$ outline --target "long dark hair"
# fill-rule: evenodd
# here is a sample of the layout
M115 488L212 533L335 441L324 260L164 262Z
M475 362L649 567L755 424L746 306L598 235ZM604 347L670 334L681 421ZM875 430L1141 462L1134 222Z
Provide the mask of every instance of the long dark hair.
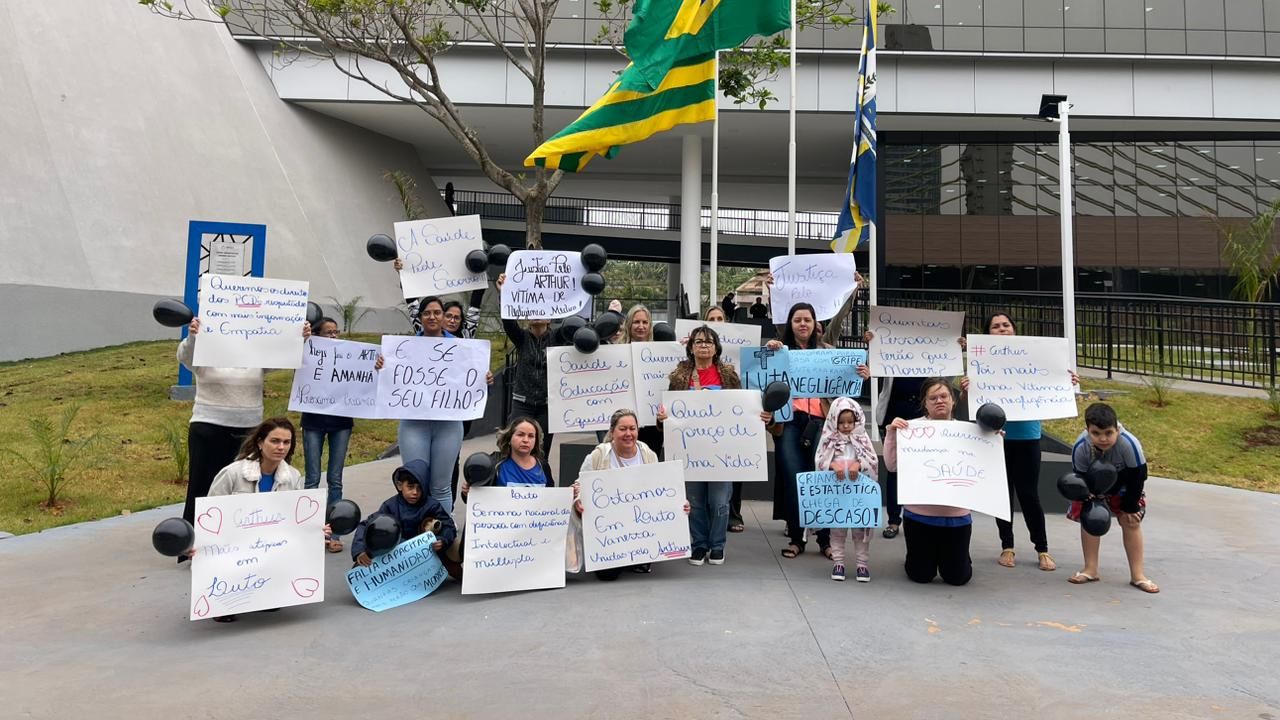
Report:
M810 349L818 347L819 341L819 335L816 311L811 304L802 302L792 306L788 313L782 340L789 349ZM814 329L810 337L809 344L804 346L800 345L795 336L792 321L796 313L802 310L807 310L813 319Z
M1011 314L1007 312L997 311L988 315L985 323L982 329L982 334L986 334L990 332L991 324L996 317L1002 316L1007 318L1015 333L1017 332L1017 326Z
M285 429L289 431L291 436L291 443L290 448L283 462L289 464L297 447L297 433L295 427L287 417L273 417L265 420L256 427L245 440L241 447L236 459L241 460L245 459L258 461L262 459L259 444L264 441L271 432L277 429Z
M544 441L544 430L536 420L527 416L517 416L505 427L500 429L497 438L497 447L503 460L511 457L511 441L518 426L526 423L531 425L535 431L535 445L531 454L539 460L543 460L545 456L543 447Z
M439 296L428 296L421 299L418 306L417 315L420 318L428 306L433 303L440 304L442 315L445 309L445 303Z
M713 365L718 367L721 363L722 345L718 333L707 325L702 325L697 327L690 332L686 346L687 359L691 364L695 363L693 348L695 338L699 336L706 336L714 342L715 348L715 353L713 359Z

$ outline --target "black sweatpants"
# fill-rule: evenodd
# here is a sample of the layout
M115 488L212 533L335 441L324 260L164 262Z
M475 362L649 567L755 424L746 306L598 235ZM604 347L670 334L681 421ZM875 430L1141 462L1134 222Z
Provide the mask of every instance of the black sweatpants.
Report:
M232 428L201 422L191 422L189 426L188 438L189 460L189 478L183 516L188 522L195 523L195 498L206 496L215 477L222 469L234 461L246 437L252 432L253 428Z
M1041 459L1040 440L1007 440L1003 441L1008 487L1011 508L1015 494L1031 539L1037 553L1048 551L1045 515L1040 501L1038 489ZM996 519L1002 549L1014 549L1013 522Z
M902 527L906 547L905 572L910 579L919 583L930 583L939 574L945 583L957 586L964 585L972 578L972 563L969 552L972 524L952 527L933 526L905 516Z
M736 524L743 524L742 507L742 482L734 482L732 485L732 492L730 502L730 525Z

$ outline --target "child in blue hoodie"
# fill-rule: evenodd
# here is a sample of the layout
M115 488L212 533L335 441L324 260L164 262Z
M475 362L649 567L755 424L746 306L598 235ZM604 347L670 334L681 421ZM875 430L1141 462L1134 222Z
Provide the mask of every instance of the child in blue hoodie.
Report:
M458 564L447 559L446 552L453 546L457 533L456 526L452 517L440 504L426 494L423 489L429 475L426 460L414 459L397 469L392 477L397 494L383 502L375 514L389 515L397 519L401 528L401 542L416 537L438 521L439 527L434 530L437 539L432 548L439 556L453 577ZM352 556L355 564L368 567L373 558L365 551L365 530L370 518L366 518L356 528L351 547Z

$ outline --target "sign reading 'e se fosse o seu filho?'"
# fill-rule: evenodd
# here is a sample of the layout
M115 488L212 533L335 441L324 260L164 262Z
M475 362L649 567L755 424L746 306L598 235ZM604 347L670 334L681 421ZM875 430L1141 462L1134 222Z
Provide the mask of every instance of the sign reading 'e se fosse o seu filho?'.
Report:
M487 374L489 369L490 341L437 337L382 336L383 369L378 373L378 388L377 401L379 417L397 419L452 420L476 419L482 417L488 394Z

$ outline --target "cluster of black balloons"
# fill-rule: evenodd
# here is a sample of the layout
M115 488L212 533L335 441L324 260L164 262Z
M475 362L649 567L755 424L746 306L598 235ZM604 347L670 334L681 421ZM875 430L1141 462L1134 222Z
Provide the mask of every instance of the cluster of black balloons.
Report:
M496 468L491 455L484 452L476 452L466 458L462 467L462 474L471 488L491 485L495 478Z
M1006 422L1006 416L1004 411L998 404L988 402L978 408L975 415L975 419L978 425L989 432L998 432L1003 428Z
M190 307L181 301L172 299L162 299L153 306L153 318L160 324L167 327L183 327L190 324L194 318L194 314ZM306 321L315 327L323 315L323 310L316 302L308 301L307 306Z
M1116 485L1119 473L1112 464L1099 460L1093 462L1083 476L1073 471L1062 475L1057 482L1058 491L1069 500L1083 502L1079 520L1083 529L1090 534L1099 537L1106 534L1110 527L1112 515L1106 496Z
M152 541L154 549L162 555L172 557L184 555L194 547L195 533L191 523L180 517L172 517L161 521L153 530ZM353 532L360 522L361 510L354 501L343 499L329 507L326 514L326 522L334 535L345 535Z
M763 389L762 406L763 410L772 413L776 412L786 405L790 398L790 386L784 381L778 380L770 383Z

